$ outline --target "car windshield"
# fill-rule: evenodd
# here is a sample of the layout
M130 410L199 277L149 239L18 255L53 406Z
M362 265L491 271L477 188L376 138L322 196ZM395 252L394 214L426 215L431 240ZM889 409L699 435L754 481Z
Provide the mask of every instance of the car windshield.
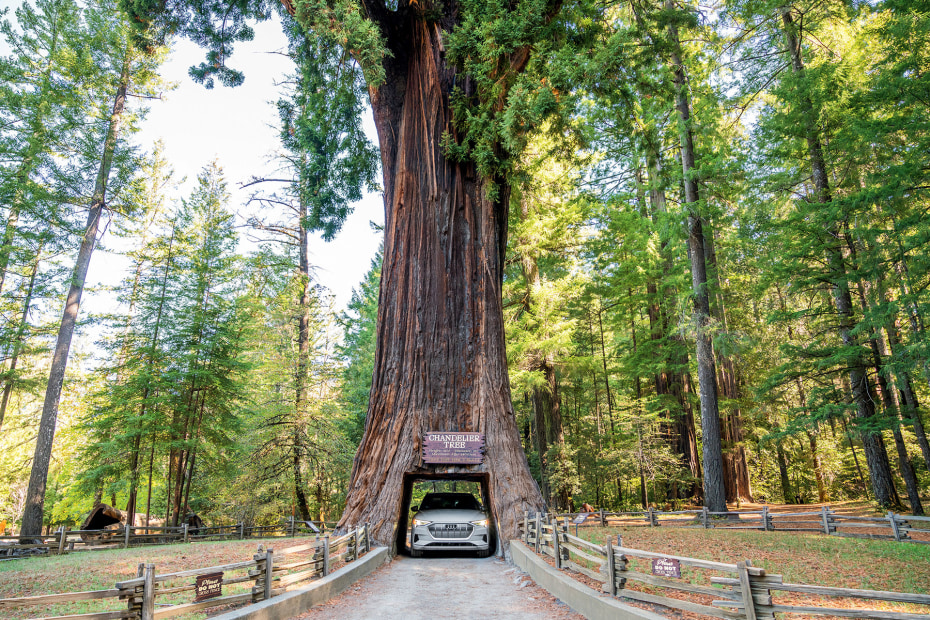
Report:
M480 506L475 497L469 494L428 494L424 499L419 508L421 511L428 510L451 509L480 510Z

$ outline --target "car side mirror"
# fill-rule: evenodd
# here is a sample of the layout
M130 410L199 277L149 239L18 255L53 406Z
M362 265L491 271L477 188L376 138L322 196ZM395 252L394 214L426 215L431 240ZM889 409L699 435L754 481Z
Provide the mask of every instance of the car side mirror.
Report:
M416 512L419 510L419 506L412 506L411 509L411 511Z

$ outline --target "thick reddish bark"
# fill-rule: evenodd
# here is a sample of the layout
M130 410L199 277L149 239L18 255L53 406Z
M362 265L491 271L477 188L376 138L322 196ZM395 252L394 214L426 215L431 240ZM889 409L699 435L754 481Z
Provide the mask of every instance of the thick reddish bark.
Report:
M386 83L369 91L379 137L384 177L385 221L384 262L381 279L374 375L364 436L356 455L342 525L370 522L375 540L394 546L396 528L404 526L403 480L416 475L471 475L487 479L490 505L504 543L517 534L518 515L543 508L543 498L530 472L520 441L511 402L504 343L501 291L509 189L499 182L496 201L487 199L487 180L480 177L472 163L449 161L440 145L442 133L452 128L449 98L456 72L445 63L439 24L410 15L384 27L392 30L387 38L393 57L385 60ZM486 444L483 464L470 466L432 466L422 463L422 434L431 430L484 432ZM468 80L459 76L458 83L468 89Z

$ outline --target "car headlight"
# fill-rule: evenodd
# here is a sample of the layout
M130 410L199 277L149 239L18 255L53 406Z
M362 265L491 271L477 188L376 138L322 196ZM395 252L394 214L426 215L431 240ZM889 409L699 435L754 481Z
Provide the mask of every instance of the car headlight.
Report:
M483 520L471 521L471 525L472 524L479 527L487 527L488 525L488 519L481 519Z
M420 526L425 526L430 524L433 522L429 521L420 519L413 519L413 524L415 527Z

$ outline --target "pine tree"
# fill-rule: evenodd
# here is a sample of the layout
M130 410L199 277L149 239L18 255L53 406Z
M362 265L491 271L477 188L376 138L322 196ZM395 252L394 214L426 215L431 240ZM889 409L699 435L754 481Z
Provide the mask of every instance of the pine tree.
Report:
M87 46L98 46L101 52L96 59L99 63L100 78L87 81L89 86L109 85L113 103L108 113L102 112L99 126L91 126L92 133L97 135L92 151L81 153L95 163L96 173L88 203L87 219L71 278L56 345L54 350L39 429L23 520L22 533L27 536L39 534L42 526L45 489L65 371L91 256L96 245L101 219L108 201L108 186L117 156L117 148L125 143L121 138L121 127L125 122L126 95L131 83L144 87L146 81L151 80L150 67L157 58L138 59L128 36L128 26L112 13L112 7L101 6L98 13L87 11L85 19L88 25ZM91 99L102 104L105 99L102 92L90 90Z

